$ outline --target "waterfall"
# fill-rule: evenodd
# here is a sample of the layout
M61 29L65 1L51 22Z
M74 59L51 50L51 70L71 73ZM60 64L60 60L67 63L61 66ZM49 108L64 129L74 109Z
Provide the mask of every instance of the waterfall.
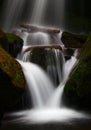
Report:
M35 45L49 45L50 43L50 38L48 34L46 33L40 32L36 32L32 34L32 33L29 34L27 38L27 43L25 44L29 44L28 45L30 44Z
M74 55L69 60L65 62L63 54L62 53L60 58L60 51L58 51L54 50L55 53L54 53L53 57L51 57L48 55L49 58L47 58L51 63L48 63L48 60L47 63L49 64L48 67L47 73L45 72L38 66L29 62L28 58L26 58L25 59L24 62L19 61L23 69L24 75L25 73L26 80L30 93L31 96L32 94L32 101L34 105L34 108L42 108L43 106L52 107L60 107L60 105L62 101L62 95L64 86L67 80L70 73L74 66L77 62L75 55L75 52ZM56 79L57 75L60 83L58 87L56 89L55 84L53 86L52 80L51 82L49 75L50 75L54 76L53 79L53 81L57 82ZM49 71L49 69L50 69L50 74L48 75ZM55 60L52 59L54 56ZM25 56L27 57L27 55L24 55L24 58ZM52 61L52 62L50 61L51 59ZM49 68L49 67L50 64L50 68ZM26 60L27 59L27 63Z
M30 95L32 95L32 99L34 107L32 109L18 112L12 113L8 115L12 117L14 118L9 122L17 123L21 122L24 124L34 124L38 123L39 124L53 122L63 122L68 121L71 119L78 118L76 119L85 118L88 116L80 112L74 111L76 110L69 109L62 105L62 97L64 86L67 80L70 73L75 65L76 65L77 61L75 55L76 57L76 51L75 54L69 60L64 63L64 77L60 84L57 88L53 88L55 87L51 81L50 80L49 76L38 66L34 64L27 62L23 62L18 60L18 61L21 65L24 73L25 75L26 80L29 90Z
M19 62L22 66L23 70L26 80L30 96L31 94L32 96L32 100L34 108L41 108L46 105L47 100L49 99L54 90L54 87L51 81L50 80L50 79L46 73L38 66L32 63L19 61Z
M39 66L32 63L27 60L28 61L21 61L22 56L21 55L19 59L16 60L20 63L25 76L26 82L26 84L28 88L29 96L28 94L29 100L32 98L33 108L31 109L13 113L9 114L16 117L16 119L11 121L18 122L29 123L42 123L55 121L56 122L60 122L74 118L82 118L87 117L82 113L80 113L74 110L69 109L62 105L62 96L65 84L68 79L70 73L77 62L76 55L74 54L69 60L65 62L64 57L61 53L61 59L60 57L60 52L54 49L53 52L54 58L51 58L52 64L54 60L56 64L53 66L50 64L47 68L47 72L43 71ZM52 25L60 25L60 23L64 24L64 0L54 0L56 1L50 0L34 0L34 3L31 1L32 5L34 4L34 6L30 8L30 0L5 0L3 6L4 11L3 14L3 27L5 30L9 30L14 27L18 24L22 22L34 23L39 24L48 24L52 23ZM55 44L62 44L60 39L58 35L51 34L49 38L49 34L41 32L36 32L32 34L24 33L24 35L20 34L22 38L23 37L25 45L30 45L28 46L43 44L49 45L53 42ZM55 82L54 84L49 76L52 75L54 80L56 78L55 73L56 71L57 75L59 82L60 82L58 86L55 86ZM31 8L33 9L32 14L31 16L30 9ZM60 58L62 63L61 65L60 63ZM61 12L63 13L58 13Z
M19 24L24 23L30 23L40 25L45 25L49 26L50 25L57 26L62 28L65 22L64 21L65 13L63 12L65 12L64 8L65 4L64 0L55 0L57 1L49 0L51 1L45 0L6 0L8 1L4 0L3 1L2 9L1 20L1 27L6 31L12 31L12 29L17 27Z
M64 74L63 78L58 87L51 98L50 102L49 103L50 106L52 107L56 107L56 108L61 106L62 108L62 97L63 91L65 84L68 79L70 73L74 67L77 63L77 60L75 56L77 55L77 49L74 54L71 58L70 60L69 58L68 62L67 60L63 66L64 66L63 70L64 68L63 72Z
M31 16L29 21L35 24L38 23L36 24L41 24L41 23L44 18L43 18L45 14L46 7L48 0L35 0L34 7L32 12L32 16Z
M23 59L23 62L18 60L21 65L23 69L24 75L25 73L26 80L29 90L31 94L29 95L32 95L32 100L34 107L40 108L46 105L50 99L52 94L53 94L55 89L54 89L58 83L62 83L64 79L64 70L65 60L63 55L61 51L57 49L45 49L46 51L46 58L47 56L46 60L47 68L46 72L41 68L37 65L30 62L28 62L32 60L30 60L31 55L30 51L25 53L21 59L22 61Z
M17 20L18 22L21 16L21 14L23 10L25 2L25 0L20 1L22 0L12 0L14 1L10 0L6 0L8 1L4 1L3 9L4 7L3 12L3 19L2 17L3 21L3 28L8 31L9 31L10 28L12 28L12 23L13 25L13 26L17 24Z

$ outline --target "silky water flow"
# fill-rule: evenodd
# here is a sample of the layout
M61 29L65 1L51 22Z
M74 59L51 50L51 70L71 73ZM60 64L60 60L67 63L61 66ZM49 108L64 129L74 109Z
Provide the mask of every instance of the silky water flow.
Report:
M62 96L65 84L68 78L70 73L74 67L77 63L78 62L76 58L77 53L77 49L74 54L70 59L66 61L64 60L64 56L61 51L61 56L63 64L62 64L63 66L60 71L60 69L59 67L58 72L60 72L59 77L60 81L60 84L56 87L50 79L50 76L41 68L37 65L28 61L28 58L26 58L22 59L25 61L23 61L19 59L16 60L21 64L26 80L26 82L28 89L29 97L31 97L33 106L33 108L13 113L9 113L9 116L13 117L12 121L9 121L14 123L37 124L37 123L40 124L50 122L69 122L71 118L72 119L77 119L86 118L87 116L86 114L79 112L75 111L77 110L70 109L66 107L63 105ZM54 49L55 54L60 52L58 50ZM59 65L58 60L56 60L57 64ZM61 75L63 76L60 77L60 74ZM27 54L26 57L28 56ZM25 60L27 59L27 61ZM64 74L61 74L62 73Z
M69 122L71 118L72 119L86 118L88 116L83 113L73 110L68 108L63 105L62 96L65 84L68 78L70 73L74 67L77 63L78 62L76 58L76 50L74 54L69 60L65 61L64 59L64 55L61 53L62 62L63 66L61 70L59 62L60 58L58 57L59 51L54 49L54 52L56 56L56 60L55 61L57 66L57 70L58 76L60 82L58 86L56 88L54 84L50 79L50 77L48 73L47 73L43 70L39 66L28 61L28 57L22 55L23 53L21 55L17 60L21 65L26 79L26 83L28 88L29 94L32 100L33 108L26 110L8 114L13 117L11 121L9 121L15 123L19 123L21 122L27 124L32 124L41 123L39 124L50 122ZM44 18L47 10L46 11L48 4L48 0L35 0L32 4L32 6L34 2L34 6L30 7L30 0L6 0L8 1L4 1L3 8L4 12L3 13L3 27L5 30L9 30L15 25L21 23L23 20L22 16L23 16L25 21L29 23L34 22L32 23L45 24ZM30 42L31 38L32 37L34 42L33 44L36 44L39 37L41 38L45 38L41 41L42 45L44 43L48 45L50 44L50 40L48 38L49 36L45 33L37 32L39 33L36 33L32 36L30 37L30 34L27 33L21 36L23 37L21 38L25 39L24 44L24 48L26 48L26 43L28 46L28 42ZM64 0L55 0L55 2L51 1L56 7L55 17L54 15L53 17L58 21L59 17L62 21L64 18ZM56 41L55 43L61 44L61 40L58 39L60 38L56 35L54 39ZM26 14L24 9L27 1L27 6L29 10L26 10L28 14ZM51 65L48 69L48 72L51 73L50 71ZM33 7L33 11L29 9ZM52 5L51 9L54 7ZM32 12L32 14L30 13L28 12ZM58 12L62 12L61 14ZM24 12L25 16L23 14ZM53 19L52 22L54 21Z

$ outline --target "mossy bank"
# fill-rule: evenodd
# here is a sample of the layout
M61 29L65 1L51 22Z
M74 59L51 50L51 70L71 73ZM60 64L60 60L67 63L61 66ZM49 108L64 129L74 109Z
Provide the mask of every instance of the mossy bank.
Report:
M76 108L83 109L91 109L91 34L89 34L89 35L86 42L85 43L80 53L79 57L79 61L77 65L71 74L69 79L66 84L64 90L64 97L63 95L65 102L66 100L66 105L69 104L71 106L78 107Z

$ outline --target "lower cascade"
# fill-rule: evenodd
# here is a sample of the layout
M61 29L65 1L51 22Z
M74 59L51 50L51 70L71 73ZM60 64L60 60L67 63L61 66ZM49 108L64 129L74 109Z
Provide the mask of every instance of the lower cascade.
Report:
M70 73L74 67L77 63L77 61L76 57L77 51L75 51L74 55L68 60L63 63L62 72L63 72L63 76L61 80L60 79L60 83L56 88L55 86L51 80L48 74L41 68L37 65L28 61L26 62L17 59L17 60L21 65L26 79L26 80L28 92L28 97L31 97L33 106L31 109L29 109L17 112L9 113L9 116L13 116L13 120L9 122L17 123L21 122L26 124L30 124L41 123L39 124L50 122L63 122L68 121L71 119L75 119L86 118L86 115L82 113L68 108L64 106L62 100L62 96L65 84L68 78ZM64 60L64 55L63 58Z

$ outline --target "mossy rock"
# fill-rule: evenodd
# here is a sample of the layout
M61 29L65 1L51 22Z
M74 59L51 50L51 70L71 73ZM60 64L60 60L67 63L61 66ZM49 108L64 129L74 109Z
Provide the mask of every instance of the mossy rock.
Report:
M0 46L0 69L4 72L10 77L12 82L14 86L21 88L24 88L25 86L25 80L23 72L20 64L12 57L2 48Z
M79 56L79 62L77 66L75 68L71 74L69 79L66 84L64 90L64 99L66 99L66 102L70 103L71 105L75 105L81 108L83 108L84 105L85 109L90 107L91 109L91 104L90 106L91 102L91 33L88 37L87 41L86 42L83 47Z
M41 66L45 71L47 67L46 62L46 52L45 48L35 48L31 50L30 55L30 61L34 63L39 65L40 66Z
M82 48L87 38L87 35L79 34L73 34L69 32L63 32L62 35L61 39L63 43L65 46L65 47L70 48Z
M11 53L11 56L15 57L15 59L20 52L21 52L23 45L23 40L18 36L14 34L8 33L6 33L7 40L9 47L8 51L9 53L10 55Z
M16 105L21 101L25 88L25 78L20 64L12 57L2 48L0 46L0 112L3 112L14 109L16 110L18 106ZM13 107L15 108L12 108Z
M9 48L8 49L8 44L6 34L7 33L3 32L0 28L0 46L6 50L7 52Z
M19 53L21 52L23 45L23 40L18 36L14 34L10 33L6 33L1 30L0 31L0 46L8 52L12 57L16 58Z
M15 110L18 109L18 105L17 105L20 101L24 92L24 89L18 88L20 87L15 87L11 80L11 78L7 75L9 74L7 74L0 69L0 113L3 112L15 109Z
M63 59L62 54L60 48L54 48L54 46L51 46L51 48L47 46L47 48L45 47L40 48L42 47L40 47L32 48L31 51L26 52L24 53L28 53L28 55L29 61L30 61L40 66L44 71L48 73L50 78L53 82L55 85L55 86L59 85L60 81L59 76L58 68L60 72L61 70L62 72L63 63ZM55 58L59 58L59 60L60 60L58 64L57 63L57 59ZM63 73L59 72L61 73L60 75L60 76L64 76L62 75L61 74Z

